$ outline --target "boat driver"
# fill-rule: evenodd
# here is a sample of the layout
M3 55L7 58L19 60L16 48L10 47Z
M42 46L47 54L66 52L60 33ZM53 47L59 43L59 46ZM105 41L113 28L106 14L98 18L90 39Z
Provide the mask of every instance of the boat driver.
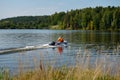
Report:
M50 43L48 44L50 45L54 45L58 44L58 45L64 41L61 35L57 40L57 42L53 41Z
M61 36L56 40L61 43L62 42L64 41L63 37Z

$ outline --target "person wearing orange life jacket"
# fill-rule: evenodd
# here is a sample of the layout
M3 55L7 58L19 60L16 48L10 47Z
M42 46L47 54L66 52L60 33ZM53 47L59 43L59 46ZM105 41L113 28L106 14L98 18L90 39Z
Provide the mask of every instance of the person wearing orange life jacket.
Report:
M64 40L61 35L57 40L59 43L60 41L60 43L64 41Z
M56 42L54 41L53 40L50 44L49 42L49 45L56 45L62 43L64 41L61 35L57 40Z

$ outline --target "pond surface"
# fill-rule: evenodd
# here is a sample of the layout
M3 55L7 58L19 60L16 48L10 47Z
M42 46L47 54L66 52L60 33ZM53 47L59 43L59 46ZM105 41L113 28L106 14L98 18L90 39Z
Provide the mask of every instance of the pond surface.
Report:
M5 54L0 55L0 67L2 71L2 68L8 69L11 75L14 75L23 70L26 71L36 68L38 68L41 62L45 65L50 65L55 67L59 67L63 65L69 66L72 65L76 65L76 60L80 63L84 62L84 64L89 58L89 63L91 67L92 66L96 64L98 64L96 63L102 60L103 64L104 62L104 67L109 64L110 67L111 65L111 68L114 68L116 64L119 64L120 58L120 32L98 31L93 31L73 30L37 30L33 29L23 30L19 30L15 29L17 30L0 30L0 50L4 50L8 49L17 48L28 46L33 46L46 44L52 41L56 41L59 36L62 35L63 35L65 40L68 41L68 47L61 47L53 49L52 48L38 49L35 50L18 52Z

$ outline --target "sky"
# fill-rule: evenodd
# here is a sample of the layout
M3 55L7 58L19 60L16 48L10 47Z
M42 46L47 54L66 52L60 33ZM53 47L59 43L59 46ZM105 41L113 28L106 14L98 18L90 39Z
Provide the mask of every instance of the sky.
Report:
M120 6L120 0L0 0L0 19L8 18L12 17L23 16L34 16L49 15L56 13L54 12L68 11L72 9L74 10L75 9L80 9L89 7L104 6L102 7L113 6Z

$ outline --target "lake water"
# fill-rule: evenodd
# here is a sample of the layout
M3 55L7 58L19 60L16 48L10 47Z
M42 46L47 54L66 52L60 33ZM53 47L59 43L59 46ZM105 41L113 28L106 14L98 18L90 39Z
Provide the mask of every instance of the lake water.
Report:
M44 65L50 65L54 67L59 67L63 65L69 66L71 65L72 66L76 65L76 59L78 63L85 62L87 59L88 61L88 56L90 57L89 61L91 66L95 65L96 59L99 60L103 60L104 67L109 64L109 65L112 68L117 67L114 65L119 64L120 58L120 32L112 32L106 31L108 32L102 31L93 31L73 30L37 30L33 29L31 30L27 29L29 30L0 30L0 50L4 50L8 49L17 48L28 46L32 46L41 45L48 43L52 41L56 41L59 36L62 35L63 35L65 40L68 41L68 47L57 48L53 49L51 48L39 49L28 51L17 52L13 53L3 54L0 55L0 70L4 70L1 68L8 69L11 75L15 75L16 74L20 71L24 70L25 71L31 70L39 67L41 60Z

